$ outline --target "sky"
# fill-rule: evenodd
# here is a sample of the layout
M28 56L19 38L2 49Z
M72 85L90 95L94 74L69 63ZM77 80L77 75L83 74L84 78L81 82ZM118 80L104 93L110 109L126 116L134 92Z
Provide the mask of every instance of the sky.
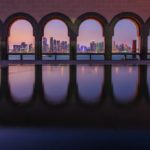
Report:
M77 43L82 45L89 46L91 41L101 42L104 41L103 35L102 32L102 27L100 23L93 19L88 19L81 24L79 30L79 35L77 39ZM12 25L10 29L9 45L11 46L14 44L19 44L24 41L29 44L32 43L34 44L33 30L31 25L28 21L20 19L20 20L15 21ZM137 39L137 36L138 30L136 26L132 21L127 19L123 19L116 24L115 29L113 40L114 41L119 44L120 44L124 43L129 45L130 46L132 45L132 41ZM68 31L67 26L61 20L55 19L53 20L48 22L45 27L44 32L44 37L46 37L49 39L51 37L53 37L58 40L62 40L67 41L69 42ZM48 44L49 44L49 40L48 39Z
M56 19L54 20L52 20L47 23L44 29L44 37L47 37L45 38L50 39L50 37L53 37L58 40L63 41L67 41L69 44L68 29L66 25L63 21ZM48 40L48 45L50 42L50 40Z
M9 40L9 47L12 48L12 45L16 44L20 44L22 42L26 42L28 44L33 44L34 46L34 42L33 29L31 25L28 21L21 19L16 21L12 24L12 25L10 29L10 36L8 40Z

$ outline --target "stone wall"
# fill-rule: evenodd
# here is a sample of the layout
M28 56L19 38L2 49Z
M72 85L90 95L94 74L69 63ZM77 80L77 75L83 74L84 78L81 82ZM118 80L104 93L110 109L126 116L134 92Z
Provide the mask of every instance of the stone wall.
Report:
M122 12L132 12L137 14L142 17L145 22L150 16L150 1L148 0L0 0L0 18L3 22L9 16L15 13L22 12L28 13L32 16L38 21L44 16L49 13L55 12L59 12L63 13L68 16L73 20L79 16L87 12L97 12L104 16L109 22L115 15L116 15Z

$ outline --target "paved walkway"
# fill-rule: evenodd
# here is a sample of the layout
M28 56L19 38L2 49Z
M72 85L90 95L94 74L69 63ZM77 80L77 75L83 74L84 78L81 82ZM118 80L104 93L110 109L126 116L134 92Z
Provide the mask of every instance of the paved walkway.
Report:
M64 60L66 61L60 60L62 61L58 60L60 61L50 61L44 60L40 61L26 60L14 60L16 61L12 60L7 60L9 61L0 61L0 65L3 66L8 65L23 64L33 64L37 65L50 64L54 65L61 64L67 64L71 65L82 64L100 65L150 65L150 60L141 60L143 61L139 60L141 61L137 60L127 60L115 61L109 60L111 61L93 61L93 60L91 61L87 60L86 62L85 60L79 61L68 61Z

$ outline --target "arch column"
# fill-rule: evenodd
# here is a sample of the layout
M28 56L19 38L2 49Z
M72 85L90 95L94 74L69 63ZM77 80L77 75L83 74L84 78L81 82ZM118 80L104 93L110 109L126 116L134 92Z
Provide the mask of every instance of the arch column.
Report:
M109 26L107 25L104 30L105 44L105 60L111 60L112 56L111 54L112 52L112 35L113 35L111 31Z
M146 98L148 98L148 93L147 78L147 65L141 65L143 66L139 66L139 90L140 88L139 92L140 91L139 95L139 99L144 98L148 99Z
M3 29L1 40L2 44L1 42L1 53L0 51L1 56L1 60L8 60L8 50L9 52L8 43L8 37L6 33L5 29Z
M140 52L141 55L141 59L143 60L146 60L147 59L148 45L148 33L146 31L144 26L141 28L143 29L141 35L141 48L140 46L141 50L141 54Z
M44 96L43 92L44 94L43 90L44 92L43 88L42 77L42 66L40 65L36 65L35 68L35 79L34 90L33 94L34 93L33 95L34 99L38 100L41 99L43 100Z
M114 95L113 97L113 92L112 77L112 66L110 65L108 65L104 67L104 97L110 99L110 100L113 99Z
M67 95L68 99L72 102L70 103L73 103L77 101L77 93L78 89L77 80L77 66L76 65L73 65L69 66L69 84L68 93L68 97Z
M7 67L5 67L1 69L1 82L2 96L5 100L10 99L10 94L9 79L9 68Z
M77 34L73 32L72 31L69 35L70 39L70 60L76 60L76 56L77 46Z
M35 34L35 60L42 60L42 35L41 37L38 33L36 36Z

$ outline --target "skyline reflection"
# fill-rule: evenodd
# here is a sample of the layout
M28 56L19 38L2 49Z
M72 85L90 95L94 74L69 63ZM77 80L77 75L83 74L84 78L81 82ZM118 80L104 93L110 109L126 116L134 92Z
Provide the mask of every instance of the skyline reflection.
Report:
M15 66L10 66L7 68L1 68L1 83L1 90L5 92L0 93L4 98L10 95L8 99L13 101L15 103L29 103L33 98L36 99L36 95L39 95L42 101L45 101L53 105L58 105L66 102L67 101L71 101L72 97L76 101L86 104L95 104L105 100L107 96L111 96L110 100L115 100L115 103L125 104L129 104L136 100L137 97L140 93L140 89L146 88L145 91L149 90L150 84L149 76L150 74L149 67L147 67L147 75L145 71L139 70L144 66L116 66L114 65L110 67L106 65L107 66L99 66L91 65L93 66L83 65L78 65L73 67L68 65L45 65L39 68L38 66L30 65L17 65ZM141 78L143 76L147 76L147 79ZM141 94L146 94L146 92L144 93L142 92ZM142 86L142 88L139 87Z
M112 69L112 79L113 89L114 95L118 102L119 101L121 103L128 103L132 101L137 96L136 93L137 95L137 90L139 81L138 80L139 78L138 73L138 69L137 67L127 66L113 66Z
M102 66L78 66L77 69L77 81L79 92L79 96L82 98L80 99L86 103L94 103L98 101L99 103L102 92L103 85L104 79L104 67Z
M10 91L14 101L20 103L24 103L29 101L30 100L31 100L34 88L35 79L35 75L33 74L35 74L34 70L35 66L34 65L32 66L22 66L24 67L17 65L19 66L9 66L9 81Z
M63 102L67 95L69 82L69 66L43 66L42 73L43 71L43 81L44 91L46 99L46 101L50 102L54 104L59 104Z

